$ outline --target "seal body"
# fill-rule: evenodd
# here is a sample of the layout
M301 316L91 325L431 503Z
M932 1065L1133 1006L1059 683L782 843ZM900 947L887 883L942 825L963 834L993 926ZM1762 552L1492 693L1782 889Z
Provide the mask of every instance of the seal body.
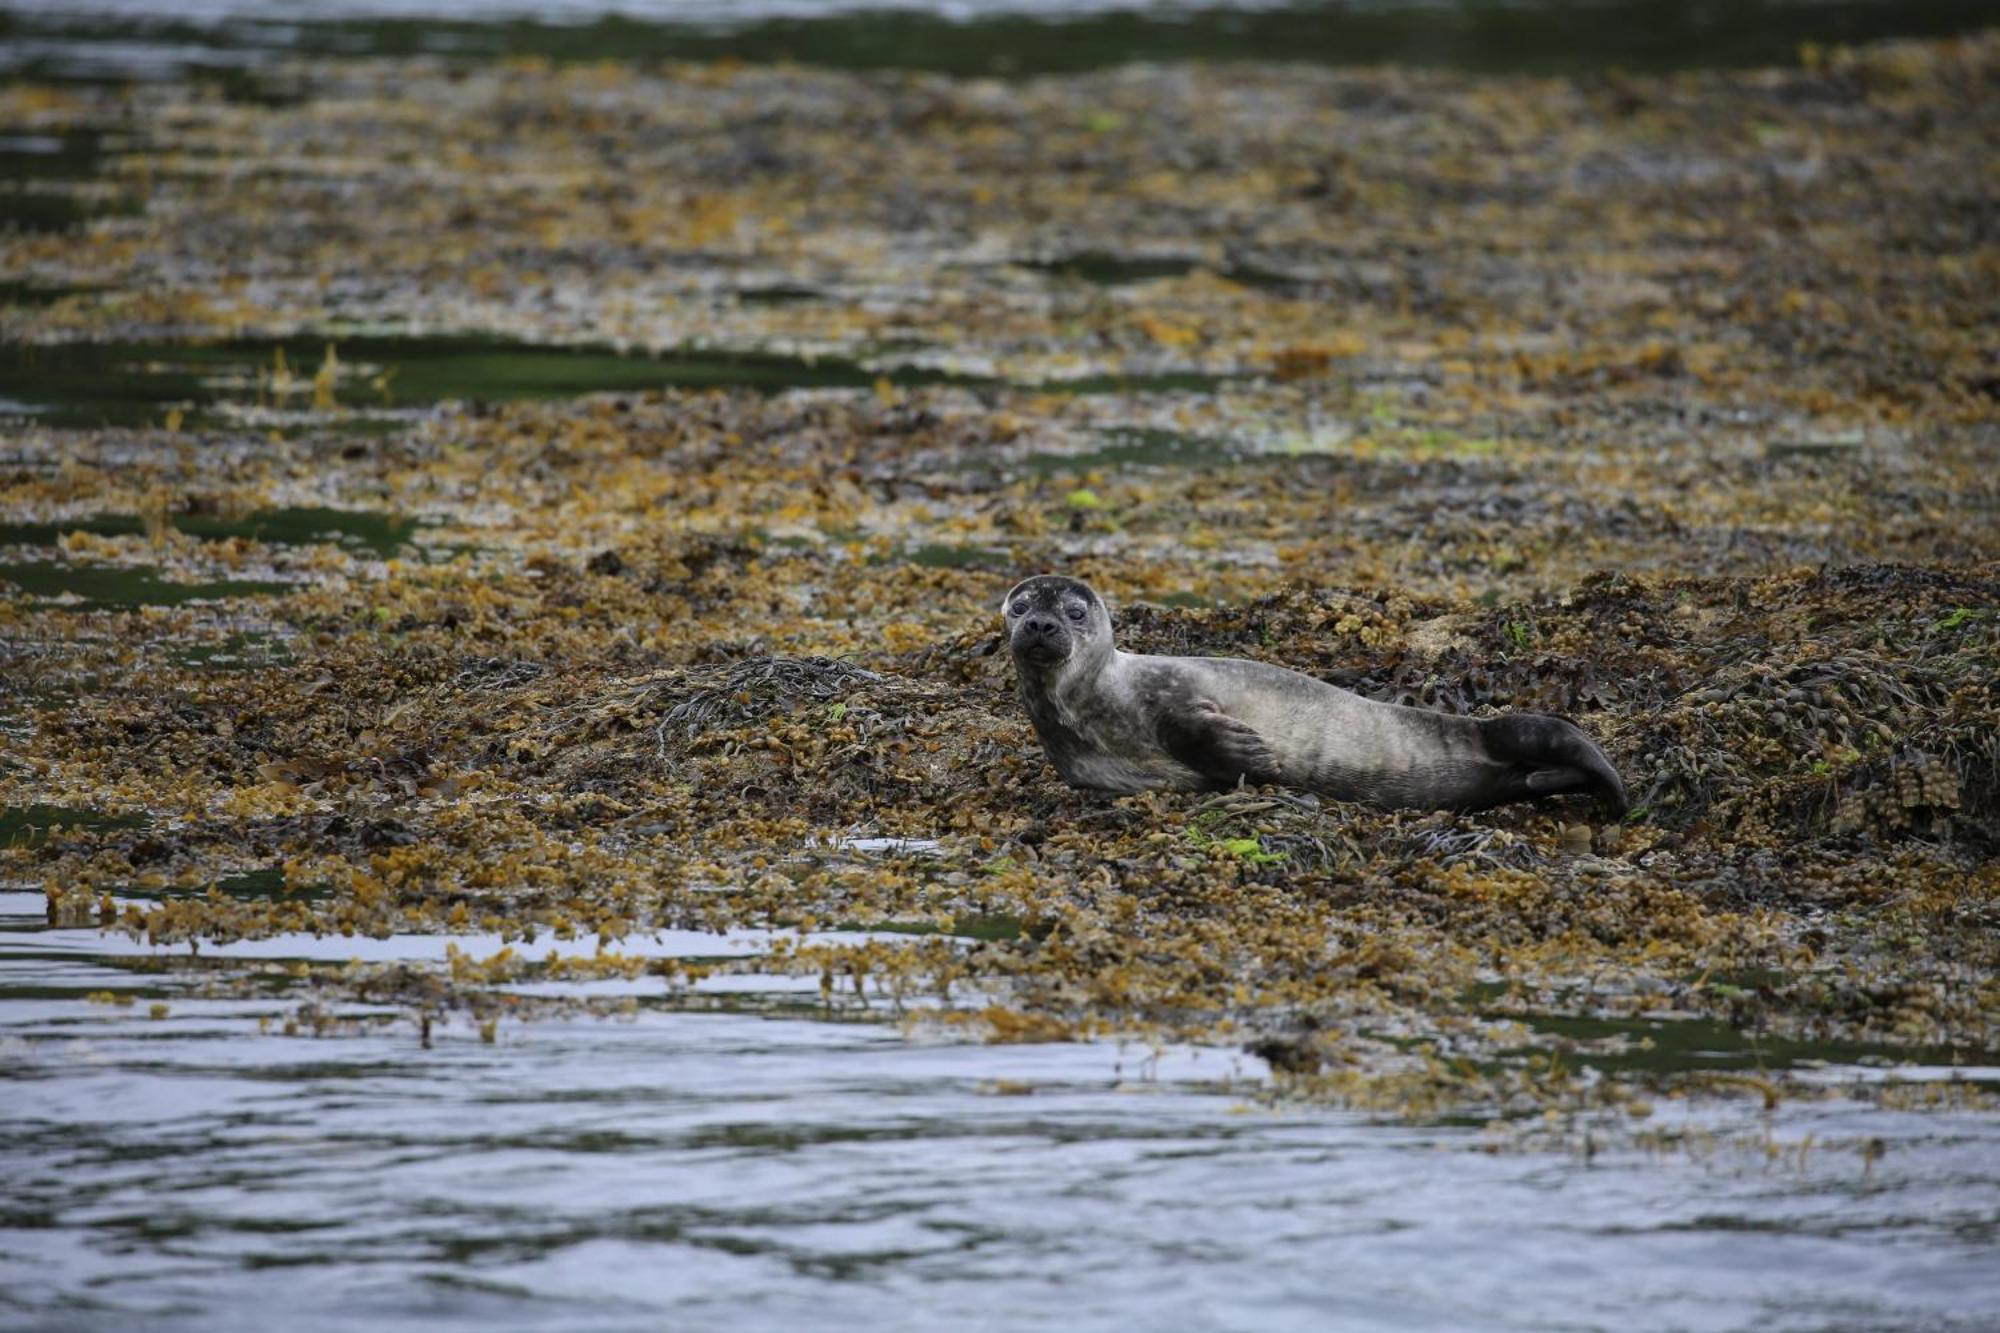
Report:
M1069 785L1121 793L1156 788L1221 789L1243 782L1275 783L1394 808L1473 809L1568 792L1590 793L1618 813L1627 808L1623 783L1600 749L1572 723L1534 713L1477 719L1376 702L1286 668L1244 659L1147 656L1123 653L1114 646L1109 612L1088 584L1062 576L1037 576L1014 587L1003 604L1003 618L1025 705L1049 760Z

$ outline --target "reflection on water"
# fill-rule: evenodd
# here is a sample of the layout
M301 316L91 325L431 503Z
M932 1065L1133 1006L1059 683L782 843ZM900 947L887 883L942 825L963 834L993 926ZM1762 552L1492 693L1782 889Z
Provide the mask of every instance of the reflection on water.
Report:
M387 1006L342 1005L348 1036L259 1036L258 1020L291 1013L301 996L204 997L209 970L145 967L153 952L122 938L45 924L39 894L0 894L0 1312L23 1327L265 1329L278 1302L290 1327L480 1328L819 1327L936 1328L940 1323L1063 1328L1973 1328L1999 1315L2000 1123L1979 1115L1887 1112L1839 1099L1786 1106L1768 1120L1743 1104L1694 1116L1662 1105L1681 1146L1580 1156L1482 1151L1478 1129L1376 1125L1353 1113L1260 1105L1261 1063L1234 1053L1073 1044L989 1047L910 1039L892 1024L765 1017L742 1007L698 1013L642 1005L629 1019L506 1023L488 1044L467 1024L438 1027L427 1050L408 1017ZM240 944L202 955L443 957L443 939ZM648 951L748 956L769 940L664 934ZM752 974L718 979L740 992L786 981Z

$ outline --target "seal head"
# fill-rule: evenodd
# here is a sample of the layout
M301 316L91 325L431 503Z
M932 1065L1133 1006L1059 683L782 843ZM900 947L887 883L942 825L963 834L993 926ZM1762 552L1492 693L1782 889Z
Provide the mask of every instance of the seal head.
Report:
M1001 605L1010 651L1018 666L1039 676L1059 671L1074 661L1080 668L1109 657L1112 651L1112 625L1106 605L1086 583L1065 576L1041 575L1023 581L1011 589Z

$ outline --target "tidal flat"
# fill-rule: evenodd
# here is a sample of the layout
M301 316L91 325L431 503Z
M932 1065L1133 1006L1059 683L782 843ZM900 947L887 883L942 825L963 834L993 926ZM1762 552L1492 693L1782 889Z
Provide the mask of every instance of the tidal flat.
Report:
M2000 35L1806 49L1785 67L1536 76L1268 65L1146 65L1005 79L771 64L303 57L262 65L254 99L208 79L0 84L11 175L0 205L0 1075L15 1136L4 1303L53 1325L214 1324L216 1290L260 1300L273 1270L350 1283L383 1321L708 1318L740 1288L739 1327L777 1326L833 1302L892 1328L999 1284L995 1318L1112 1327L1137 1310L1247 1327L1236 1280L1257 1282L1259 1326L1433 1327L1486 1315L1529 1327L1975 1327L1998 1312L2000 1041ZM1565 714L1598 738L1632 789L1624 821L1564 802L1471 814L1389 813L1273 789L1110 798L1061 786L1016 701L996 610L1012 580L1053 569L1107 593L1127 650L1261 657L1399 703ZM1375 1267L1452 1246L1514 1276L1407 1286L1377 1274L1339 1297L1273 1270L1293 1225L1262 1211L1253 1183L1297 1192L1316 1263ZM1512 1247L1538 1188L1564 1191L1608 1288ZM314 1163L344 1215L222 1180L277 1171L289 1118L356 1164ZM186 1203L158 1222L116 1163L151 1134L185 1155ZM1217 1279L1191 1307L1101 1273L1178 1270L1194 1254ZM912 1165L936 1141L966 1154L960 1202ZM581 1161L607 1213L535 1193ZM717 1267L648 1285L627 1264L664 1252ZM495 1109L493 1149L449 1125L446 1105ZM1106 1303L1071 1305L1049 1273L1074 1259ZM1743 1246L1744 1272L1711 1286L1713 1248ZM1674 1305L1638 1277L1686 1264ZM1350 1191L1317 1170L1344 1157L1367 1167ZM432 1211L400 1215L399 1171Z

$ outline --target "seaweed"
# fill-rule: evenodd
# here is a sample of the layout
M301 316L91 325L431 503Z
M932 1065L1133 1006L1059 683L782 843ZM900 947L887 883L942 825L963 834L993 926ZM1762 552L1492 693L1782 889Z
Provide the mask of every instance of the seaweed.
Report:
M827 1012L858 1012L857 990L946 1036L1025 1041L1114 1033L1248 1046L1282 1071L1278 1094L1434 1115L1797 1087L1703 1082L1615 1052L1610 1037L1693 1021L1796 1044L1988 1056L1999 1046L2000 586L1991 235L1998 41L1989 36L1821 52L1791 69L1535 81L1402 71L1143 69L1000 84L785 68L301 61L281 103L248 106L183 86L0 88L6 120L79 137L122 126L139 98L149 131L116 159L147 207L114 225L0 237L7 276L62 296L0 306L15 358L66 343L166 347L214 370L180 408L149 398L122 423L22 419L0 452L6 567L38 571L0 604L0 807L104 817L15 819L0 879L45 888L52 914L179 945L289 931L596 935L606 976L629 972L616 941L655 928L789 927L764 954L727 965L821 977ZM1106 799L1058 783L1019 708L993 610L1014 578L1054 568L1109 594L1126 648L1277 661L1377 698L1478 716L1517 708L1566 714L1602 741L1638 804L1615 826L1573 802L1464 814L1383 811L1280 790ZM556 378L477 373L475 395L373 387L396 348L357 331L446 325L487 340L434 348L574 348ZM448 969L308 970L315 992L498 1015L519 961L462 959ZM699 347L689 364L757 369L687 382L606 350ZM1130 284L1075 282L995 257L1097 255ZM377 513L336 541L255 516ZM598 393L562 375L599 358L618 372ZM679 972L657 976L661 1002L698 1004ZM60 596L60 580L148 597Z

